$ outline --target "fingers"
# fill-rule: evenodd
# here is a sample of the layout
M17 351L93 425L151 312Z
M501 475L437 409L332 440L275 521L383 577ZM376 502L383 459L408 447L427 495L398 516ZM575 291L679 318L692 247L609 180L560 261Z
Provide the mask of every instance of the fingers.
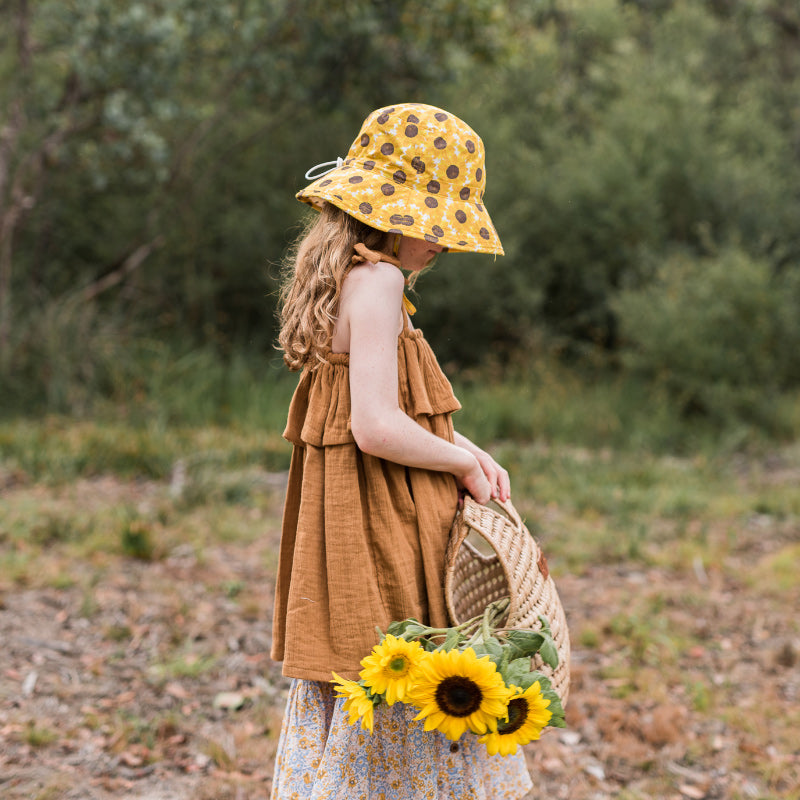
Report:
M510 496L510 478L507 471L491 458L487 458L482 465L483 470L491 489L491 498L506 502Z
M492 499L496 499L504 502L508 500L510 496L510 480L507 472L501 469L493 483L490 481L492 485Z
M462 480L462 484L478 503L484 504L493 499L505 502L510 498L510 478L508 472L486 453L482 451L477 457L478 464L473 472Z
M510 497L511 490L510 487L510 478L508 473L505 469L501 468L500 469L497 482L497 493L495 496L503 502L507 501Z

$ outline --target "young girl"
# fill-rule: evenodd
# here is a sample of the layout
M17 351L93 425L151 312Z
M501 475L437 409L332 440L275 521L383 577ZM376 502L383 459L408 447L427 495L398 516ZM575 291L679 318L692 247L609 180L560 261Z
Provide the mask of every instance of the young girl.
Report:
M449 625L443 589L446 545L461 486L479 502L510 497L509 475L494 459L452 428L451 413L461 408L421 331L412 326L402 267L414 279L442 250L504 253L483 202L485 177L482 140L460 119L436 107L405 103L375 111L365 121L349 152L296 196L321 211L298 244L283 291L280 340L289 368L303 371L289 410L285 437L294 445L284 514L273 629L272 659L283 662L283 674L292 678L273 779L273 800L383 800L520 799L531 786L522 755L492 758L471 733L454 742L412 720L416 710L403 703L376 706L373 734L351 725L330 684L332 673L357 681L361 661L378 641L376 625L385 631L392 621L413 617L437 627Z

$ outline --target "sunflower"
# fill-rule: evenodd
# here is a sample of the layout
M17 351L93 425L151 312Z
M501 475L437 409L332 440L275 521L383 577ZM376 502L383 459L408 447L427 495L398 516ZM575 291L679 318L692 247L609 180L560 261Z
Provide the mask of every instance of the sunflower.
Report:
M424 727L426 731L438 729L451 740L456 740L468 729L475 733L482 734L496 730L498 718L505 720L509 701L514 692L508 688L488 656L478 658L472 647L464 650L436 651L426 654L421 664L418 681L409 694L410 700L421 710L414 720L425 719Z
M368 690L357 682L344 679L333 672L336 695L339 698L345 698L343 710L349 712L348 723L352 725L360 717L362 728L372 733L374 720L374 702Z
M371 654L363 659L361 663L364 668L359 674L364 683L374 694L384 694L388 705L392 705L397 701L403 701L419 675L419 665L425 652L418 642L409 642L387 634L382 642L374 648Z
M515 754L518 746L539 739L542 730L551 718L552 714L548 707L551 701L542 696L540 684L537 680L524 692L517 687L512 687L517 691L508 704L508 719L498 723L496 731L492 731L480 737L479 741L485 744L490 755L500 754L504 756Z

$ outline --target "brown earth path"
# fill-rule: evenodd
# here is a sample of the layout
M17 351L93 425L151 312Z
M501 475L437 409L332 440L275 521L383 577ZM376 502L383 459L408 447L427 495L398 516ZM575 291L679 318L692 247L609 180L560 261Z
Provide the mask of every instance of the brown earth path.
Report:
M286 682L268 656L277 527L272 516L255 542L218 544L198 556L191 547L177 546L161 560L146 562L117 556L98 566L73 560L66 588L0 584L0 797L4 800L248 800L268 797ZM525 749L536 787L530 798L710 798L800 798L800 674L796 594L757 593L723 571L676 573L629 564L595 566L579 575L556 575L573 637L573 682L566 731L551 730ZM745 548L736 556L746 563L753 553Z

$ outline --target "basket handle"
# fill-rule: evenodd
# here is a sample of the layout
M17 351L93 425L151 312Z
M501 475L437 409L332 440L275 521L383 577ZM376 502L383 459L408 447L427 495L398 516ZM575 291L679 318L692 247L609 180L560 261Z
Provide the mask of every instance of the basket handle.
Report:
M521 517L509 499L505 502L497 500L492 500L495 504L503 510L518 530L522 530L524 527ZM545 555L538 542L533 537L533 543L536 554L538 552L537 565L545 580L549 577L549 567ZM488 541L489 537L484 536Z
M489 502L493 503L501 509L517 528L523 527L523 522L519 513L510 500L504 501L492 498ZM468 499L477 506L489 504L480 504L473 498L471 494L466 493L464 497L464 503Z
M496 504L518 530L522 530L524 527L521 517L513 505L510 500L502 501L494 499L490 502ZM467 511L466 504L470 503L478 508L482 507L471 495L467 494L464 499L464 506L457 513L465 515ZM452 546L457 549L467 536L468 531L465 527L460 533L456 540L451 542ZM496 542L492 541L492 537L484 531L476 529L476 532L489 542L492 547L496 547Z
M521 517L516 509L513 505L510 499L503 501L493 498L488 501L498 506L509 518L517 527L522 527L523 523ZM468 497L475 505L480 505L470 493L463 489L459 491L459 511Z
M489 502L495 503L498 507L502 509L517 528L523 528L523 523L521 517L516 509L512 504L510 499L506 501L502 501L498 499L494 499Z

